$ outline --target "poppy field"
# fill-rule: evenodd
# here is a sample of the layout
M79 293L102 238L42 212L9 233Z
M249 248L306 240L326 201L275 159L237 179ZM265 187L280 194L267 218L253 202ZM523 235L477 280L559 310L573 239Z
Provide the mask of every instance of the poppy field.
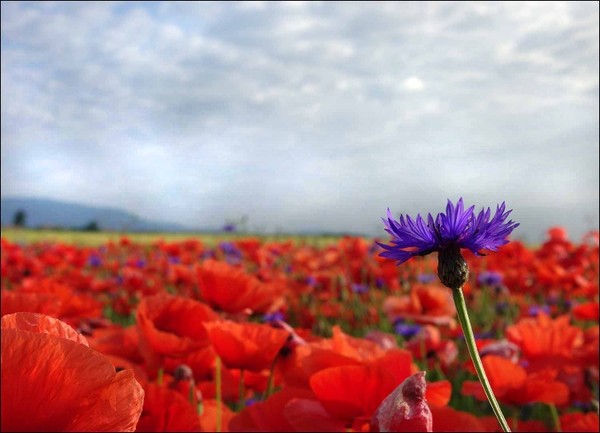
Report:
M319 246L297 239L272 241L254 237L232 239L209 245L198 239L137 242L125 236L93 247L57 242L18 243L1 238L2 386L2 431L501 431L469 356L451 290L439 282L437 254L415 255L398 266L374 240L348 236ZM571 240L561 227L553 227L542 244L533 248L515 239L482 258L468 250L462 251L470 272L463 288L478 351L492 388L512 431L598 431L599 353L599 233L591 232L580 240ZM390 231L399 228L390 220Z

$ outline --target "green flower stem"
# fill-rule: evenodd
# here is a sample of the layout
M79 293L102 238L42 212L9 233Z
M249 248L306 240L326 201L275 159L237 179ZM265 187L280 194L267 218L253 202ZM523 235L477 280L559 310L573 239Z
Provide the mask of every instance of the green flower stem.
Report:
M550 411L553 424L554 427L556 432L562 432L562 430L559 415L555 404L548 404Z
M278 360L279 354L277 354L272 363L270 370L267 387L263 399L264 400L268 399L273 392L274 388L274 372L277 360Z
M504 432L509 432L511 431L507 422L496 399L490 384L485 373L482 362L477 349L473 332L468 315L466 304L463 293L462 288L452 289L454 302L457 310L459 320L464 334L467 347L471 358L477 372L477 375L495 415L500 425Z

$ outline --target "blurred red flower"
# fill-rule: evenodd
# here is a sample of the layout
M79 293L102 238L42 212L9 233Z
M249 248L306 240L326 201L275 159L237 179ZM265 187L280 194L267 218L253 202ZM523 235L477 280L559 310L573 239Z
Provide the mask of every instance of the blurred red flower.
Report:
M226 367L248 370L258 372L264 369L270 368L277 355L285 343L290 334L283 330L274 328L268 325L252 323L238 323L225 320L220 321L205 322L204 325L213 348L220 357Z
M253 312L266 312L281 296L284 286L276 283L263 283L256 278L245 273L243 269L235 267L226 263L210 259L197 266L197 278L202 300L214 307L229 313L240 313L247 309Z
M296 431L289 421L284 409L288 403L294 399L306 399L314 398L313 394L310 390L298 388L284 388L284 389L270 396L267 400L256 403L246 408L239 413L230 421L229 426L230 431L238 432L249 431L272 431L287 432ZM313 423L312 425L317 429L324 427Z
M66 324L54 318L34 313L16 313L2 317L2 431L134 431L142 410L144 391L134 378L133 370L125 370L117 373L108 359L88 346L86 339Z
M136 431L143 432L160 432L164 431L173 432L180 431L184 432L195 431L200 431L200 421L195 407L183 396L179 392L151 383L147 383L144 387L145 393L145 397L142 414L137 425Z
M567 314L554 319L543 313L539 313L535 318L523 318L516 324L507 328L506 333L507 339L520 347L522 355L530 364L532 368L556 367L566 363L573 362L575 358L575 352L582 347L584 342L583 331L579 328L570 325L570 319Z
M185 298L164 294L142 298L137 310L137 324L141 339L147 344L149 348L158 354L174 356L180 356L195 350L205 347L208 343L206 332L200 324L207 321L216 320L220 317L208 306L200 302Z
M566 403L569 397L569 388L563 383L555 379L558 373L554 370L539 370L530 374L522 367L505 358L495 355L486 355L482 361L490 383L498 400L509 404L522 405L537 402L560 405ZM466 395L471 395L481 401L487 400L482 387L479 381L464 381L461 392Z
M177 363L185 362L192 367L193 361L186 358L194 352L207 349L209 342L206 332L201 324L207 321L216 320L220 317L209 307L203 303L190 299L164 294L142 298L137 310L137 326L140 336L140 351L146 361L146 365L150 375L154 376L159 368L164 365L166 356L179 358ZM206 356L202 356L203 362L206 360ZM211 360L207 360L209 365Z
M599 430L599 418L597 413L582 413L578 412L574 413L565 414L560 417L560 423L563 432L595 432Z
M453 329L456 327L456 310L452 298L451 292L441 285L414 285L409 294L401 296L390 296L385 299L383 303L383 309L391 323L399 319L407 320L411 320L421 324L433 324L439 326L447 326Z

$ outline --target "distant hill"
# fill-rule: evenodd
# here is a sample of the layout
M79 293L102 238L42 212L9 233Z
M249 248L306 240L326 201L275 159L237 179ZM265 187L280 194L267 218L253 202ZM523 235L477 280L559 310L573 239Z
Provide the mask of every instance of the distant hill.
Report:
M23 210L26 215L25 226L29 228L50 227L70 229L85 227L92 222L96 222L100 230L138 232L174 232L189 231L190 228L174 223L154 221L142 218L129 212L114 208L106 207L97 207L55 200L32 198L11 197L0 199L1 209L1 226L12 225L15 215L19 210Z

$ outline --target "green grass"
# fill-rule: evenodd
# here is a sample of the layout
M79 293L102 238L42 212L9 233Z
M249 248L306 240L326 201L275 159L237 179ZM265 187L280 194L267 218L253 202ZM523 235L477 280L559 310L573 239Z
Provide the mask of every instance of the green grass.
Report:
M224 241L232 241L251 237L255 237L264 242L284 242L290 240L298 244L304 244L317 247L321 247L337 243L343 236L325 235L321 236L311 235L306 236L287 234L265 235L257 235L249 233L137 233L115 232L88 232L61 230L27 229L3 227L0 235L8 241L29 244L41 242L57 242L82 246L97 246L105 244L110 241L117 242L123 237L129 238L132 242L140 244L150 244L161 239L167 242L174 242L195 239L199 240L208 246L213 246Z

